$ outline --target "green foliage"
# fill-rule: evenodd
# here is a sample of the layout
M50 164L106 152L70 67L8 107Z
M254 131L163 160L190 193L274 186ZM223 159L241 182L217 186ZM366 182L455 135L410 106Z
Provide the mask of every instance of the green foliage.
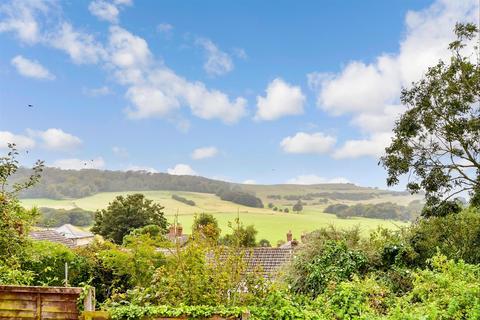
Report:
M32 271L34 275L32 285L48 286L65 286L65 263L71 264L75 257L73 251L62 244L54 243L47 241L35 241L28 250L27 253L28 258L22 263L22 269Z
M202 319L213 316L234 317L240 317L245 310L246 309L238 307L210 306L185 306L185 305L173 307L169 306L147 306L143 307L135 305L118 306L111 310L111 320L135 320L144 319L148 317L154 318L163 317L187 317L190 319Z
M124 239L125 247L120 247L114 246L109 249L98 252L98 256L102 262L103 266L112 271L114 276L127 279L131 287L147 287L150 283L156 270L165 263L165 258L163 254L157 250L158 238L152 237L147 233L143 234L133 234L127 235Z
M185 176L171 175L164 173L153 173L137 171L106 171L90 169L85 169L80 171L74 170L64 170L53 168L45 168L40 182L34 187L22 191L21 196L24 198L43 198L58 199L79 198L89 196L101 192L108 192L158 190L187 191L215 194L220 189L230 188L231 184L226 182L219 181L197 176ZM15 181L20 181L31 175L27 169L20 168L14 178Z
M93 222L94 216L94 212L84 210L80 208L75 208L68 210L63 209L45 208L39 208L40 216L38 220L37 225L43 227L58 227L65 224L71 224L77 226L90 226Z
M221 229L219 228L217 219L211 214L203 213L195 216L192 227L193 237L199 236L202 238L207 239L211 241L216 242L219 240Z
M33 272L23 270L18 267L7 266L0 262L0 285L32 285L34 276Z
M180 202L184 203L191 206L195 206L196 205L194 201L192 200L190 200L186 198L173 194L172 196L172 200L173 199Z
M95 233L99 234L106 238L111 240L117 244L121 244L125 235L129 234L132 230L149 225L158 225L166 234L167 228L167 222L163 212L164 208L160 205L155 203L151 200L145 198L143 194L132 194L125 197L121 196L116 197L114 201L109 204L107 208L97 211L95 215L95 223L91 230Z
M286 273L286 280L291 287L293 292L305 294L315 297L323 292L331 282L338 282L349 279L354 275L363 273L367 266L367 259L366 254L359 250L360 239L358 229L354 229L347 231L339 231L332 228L328 229L322 229L313 234L309 235L307 244L300 248L296 254L292 263L289 269Z
M437 255L430 262L432 269L426 269L418 271L415 276L414 286L411 292L407 295L398 299L395 304L392 304L391 319L480 319L480 266L467 264L462 261L456 262L452 260L448 260L445 256Z
M394 137L381 162L388 172L387 184L390 186L398 183L401 176L407 174L413 176L406 188L411 192L426 191L426 209L424 216L441 215L458 212L462 208L452 199L461 192L470 192L473 205L479 205L480 179L480 165L479 161L480 149L480 113L479 102L480 93L480 64L473 62L471 55L463 50L465 46L474 45L474 56L479 56L479 47L475 44L478 37L478 27L473 24L457 24L455 28L457 39L448 46L452 53L449 63L441 61L436 65L430 68L423 79L413 84L412 88L403 90L400 101L409 109L401 116L394 129Z
M418 262L421 266L438 251L445 255L450 259L459 260L463 260L469 263L480 264L480 210L475 208L472 208L464 210L458 214L454 215L448 215L441 217L433 217L421 220L411 228L410 241L412 247L418 255Z
M234 227L230 222L228 226L232 229L232 233L226 235L220 239L220 243L229 246L250 247L254 247L257 245L256 240L256 236L258 232L253 225L246 226L242 225L237 217Z
M327 213L334 213L337 217L342 218L356 217L377 218L393 220L402 220L404 221L413 220L420 215L421 209L416 203L408 206L403 206L389 202L383 202L385 203L367 204L357 204L350 206L343 204L336 204L330 205L323 211Z
M252 194L234 188L230 189L224 189L220 190L215 194L223 200L228 201L250 207L259 208L263 208L264 206L261 199Z
M18 193L33 186L39 181L41 173L43 169L43 162L37 161L35 165L24 181L20 181L10 184L11 177L16 174L19 169L19 164L17 159L18 153L14 144L8 144L9 150L6 156L0 157L0 261L5 265L11 267L17 265L18 261L22 259L29 244L28 233L38 213L37 209L27 210L20 206L18 199Z
M199 241L191 241L183 249L172 250L172 254L166 256L166 264L156 269L152 283L148 288L132 291L125 296L119 296L116 300L126 299L135 303L179 306L184 305L224 305L229 306L244 305L261 299L268 293L268 286L260 272L246 273L247 265L244 256L248 251L235 247L223 247L211 246Z
M303 210L303 205L301 201L299 199L295 205L293 205L292 210L293 211L297 213Z

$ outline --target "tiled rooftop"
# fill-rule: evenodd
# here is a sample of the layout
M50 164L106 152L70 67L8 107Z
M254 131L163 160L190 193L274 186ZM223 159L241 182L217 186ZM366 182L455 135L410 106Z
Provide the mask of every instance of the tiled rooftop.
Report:
M54 230L50 229L42 229L40 230L35 230L30 232L30 237L35 240L44 241L48 241L62 244L72 249L75 245L73 241L72 240L65 237L61 234Z

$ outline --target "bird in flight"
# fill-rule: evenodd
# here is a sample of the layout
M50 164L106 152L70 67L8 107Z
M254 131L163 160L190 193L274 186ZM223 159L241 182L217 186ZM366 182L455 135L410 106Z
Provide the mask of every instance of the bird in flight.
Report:
M29 104L28 103L27 107L32 108L33 108L33 105Z

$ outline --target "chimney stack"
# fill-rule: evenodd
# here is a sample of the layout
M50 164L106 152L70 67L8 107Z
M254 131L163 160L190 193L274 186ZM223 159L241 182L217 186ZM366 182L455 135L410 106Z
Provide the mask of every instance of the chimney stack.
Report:
M289 230L287 234L287 242L288 242L292 241L293 237L291 230Z

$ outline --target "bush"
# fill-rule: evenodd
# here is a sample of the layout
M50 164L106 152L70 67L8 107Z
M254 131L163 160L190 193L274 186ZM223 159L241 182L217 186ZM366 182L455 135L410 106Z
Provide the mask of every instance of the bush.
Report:
M366 271L368 263L366 254L358 249L360 243L358 229L354 229L349 231L340 231L331 228L318 230L314 235L309 235L307 244L301 248L295 257L289 269L286 273L286 280L290 285L293 292L305 294L315 297L320 294L326 289L330 282L339 282L349 279L356 274L361 274Z
M411 228L410 243L412 247L418 255L418 265L425 265L426 261L433 256L439 251L450 259L459 260L463 260L468 263L480 263L480 213L479 209L471 208L456 214L447 215L443 217L433 217L421 220Z

